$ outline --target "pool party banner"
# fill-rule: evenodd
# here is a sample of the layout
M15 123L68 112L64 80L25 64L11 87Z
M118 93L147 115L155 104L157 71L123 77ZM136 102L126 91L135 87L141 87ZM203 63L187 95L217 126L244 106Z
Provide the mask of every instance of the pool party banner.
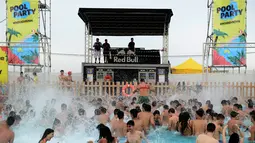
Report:
M5 50L1 50L3 49L7 49L9 47L1 47L0 50L0 85L2 84L6 84L8 81L8 58L6 53Z
M7 0L7 34L8 52L8 60L9 64L20 64L22 65L39 64L39 36L38 32L39 24L39 4L38 0Z
M213 48L212 63L213 66L246 66L246 34L247 36L246 29L246 0L214 0L213 15L213 33L214 37L213 38L215 43L227 43L225 44L216 44L215 48ZM232 47L234 48L229 48Z

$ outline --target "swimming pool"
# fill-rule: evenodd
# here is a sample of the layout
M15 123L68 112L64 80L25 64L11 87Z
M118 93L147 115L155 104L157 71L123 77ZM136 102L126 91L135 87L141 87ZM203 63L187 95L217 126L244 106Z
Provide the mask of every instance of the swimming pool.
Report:
M147 136L147 137L150 143L193 143L196 141L196 137L192 136L188 137L184 137L179 134L181 133L175 132L171 132L166 129L167 128L161 127L154 130ZM33 143L38 142L43 133L46 127L42 127L35 123L37 122L35 121L32 122L28 122L22 125L18 128L14 129L15 133L15 143L25 143L23 142L29 143ZM67 132L66 136L60 138L56 137L55 137L49 142L52 143L71 143L69 142L76 143L85 143L90 140L96 141L98 138L98 131L93 126L97 127L95 123L94 125L92 125L88 128L81 132ZM249 135L246 131L245 135L246 139L245 142L248 142L247 138ZM120 140L121 142L119 143L125 143L122 141L127 141L125 140Z

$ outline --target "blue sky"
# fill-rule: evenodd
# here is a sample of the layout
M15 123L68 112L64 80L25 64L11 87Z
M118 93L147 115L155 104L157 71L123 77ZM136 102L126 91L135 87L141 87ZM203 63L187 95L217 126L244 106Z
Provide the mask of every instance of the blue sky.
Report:
M170 27L169 48L170 46L169 54L170 56L175 55L202 55L202 45L206 38L207 20L207 0L148 0L144 1L138 0L131 0L127 1L121 0L71 0L73 1L65 0L52 0L52 52L63 53L73 53L84 54L84 23L77 15L79 7L92 7L127 8L171 8L174 14ZM81 63L85 59L82 57L52 56L52 70L57 72L61 69L70 70L77 72L81 72ZM247 28L248 36L247 40L250 42L255 41L255 0L248 0ZM144 47L148 49L162 49L162 37L135 37L135 40L137 47ZM128 44L130 37L107 37L112 46L119 46L123 47ZM183 62L191 56L186 57L170 57L170 61L173 66L177 65ZM250 54L247 56L248 60L248 69L255 69L255 64L251 61L255 61L255 54ZM5 1L1 0L0 3L0 21L5 18ZM0 23L0 41L5 41L5 23ZM202 57L193 57L197 62L202 63ZM247 52L254 51L255 53L255 49L248 49ZM100 37L101 39L105 39L106 37ZM62 63L65 63L64 67Z

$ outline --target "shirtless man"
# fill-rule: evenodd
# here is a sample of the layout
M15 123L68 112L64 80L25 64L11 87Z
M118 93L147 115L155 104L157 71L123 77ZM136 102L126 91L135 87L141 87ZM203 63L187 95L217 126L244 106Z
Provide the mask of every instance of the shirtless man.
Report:
M6 121L4 121L0 122L0 143L13 143L14 139L14 133L10 128L14 123L15 122L15 118L13 117L8 117Z
M146 130L144 129L142 120L138 119L137 117L138 113L137 109L131 109L130 112L133 122L134 120L135 126L134 124L134 129L138 131L145 131L146 133Z
M249 102L248 104L248 108L244 111L247 115L248 114L255 109L254 108L253 102Z
M213 137L217 140L220 141L220 134L222 134L223 127L222 129L222 127L224 123L225 118L223 114L218 114L217 116L217 120L214 122L213 122L216 127Z
M127 126L125 122L123 121L124 117L124 112L120 111L117 113L117 115L119 120L113 123L115 124L112 124L112 126L111 130L113 131L111 131L114 137L118 137L122 138L126 136L127 130Z
M207 133L203 134L201 134L197 137L196 142L197 143L219 143L219 141L214 138L213 137L214 132L216 127L213 123L209 123L207 126Z
M155 92L155 90L151 88L152 87L148 84L146 84L144 79L142 79L141 78L140 83L137 87L133 92L134 94L139 91L140 93L140 95L138 99L138 104L147 103L147 105L150 101L148 95L149 97L149 92L151 91Z
M144 129L145 127L146 133L149 129L151 125L155 130L155 123L153 114L151 112L151 106L147 104L144 103L143 106L144 111L143 111L138 114L138 117L141 121L142 119L143 125Z
M206 131L207 121L203 119L204 115L204 111L201 107L200 109L196 111L196 120L194 120L192 121L193 125L192 123L193 126L192 128L193 132L193 135L197 136L204 133Z
M57 114L56 118L60 120L64 125L67 120L68 114L67 109L67 105L63 103L62 105L61 103L61 113Z
M243 125L243 122L239 120L238 114L239 115L237 112L233 111L230 113L231 118L228 122L227 124L228 126L228 132L229 136L233 134L234 131L235 133L235 127L237 124L238 128L240 126L244 126L246 128L248 128Z
M168 105L164 105L163 107L163 111L161 115L162 125L164 126L168 126L169 120L169 112L168 114L169 106Z
M20 75L17 79L18 83L20 83L20 84L24 82L25 79L24 76L23 72L20 72Z
M116 121L118 121L117 113L121 110L117 109L115 109L114 111L114 115L110 123L112 125L113 123L114 125Z
M251 135L248 139L250 140L248 141L254 141L255 139L255 115L251 115L251 121L253 124L253 126L249 129L251 130L249 130Z
M132 120L131 120L127 122L127 127L128 131L127 136L126 134L127 139L126 143L142 143L142 139L143 139L148 143L148 141L145 136L141 131L137 131L135 128L135 122Z
M101 114L99 115L98 119L99 123L101 123L105 125L110 121L109 115L107 115L107 109L103 107L100 107Z
M170 108L168 112L170 117L169 120L168 129L171 131L175 131L176 129L177 123L179 119L179 118L175 113L175 109L174 108Z

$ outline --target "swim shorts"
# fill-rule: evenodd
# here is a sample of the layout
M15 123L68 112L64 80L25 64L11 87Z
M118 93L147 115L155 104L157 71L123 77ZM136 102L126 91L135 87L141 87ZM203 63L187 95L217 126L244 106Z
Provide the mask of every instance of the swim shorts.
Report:
M146 103L147 105L150 101L148 96L139 96L137 104L141 104Z

